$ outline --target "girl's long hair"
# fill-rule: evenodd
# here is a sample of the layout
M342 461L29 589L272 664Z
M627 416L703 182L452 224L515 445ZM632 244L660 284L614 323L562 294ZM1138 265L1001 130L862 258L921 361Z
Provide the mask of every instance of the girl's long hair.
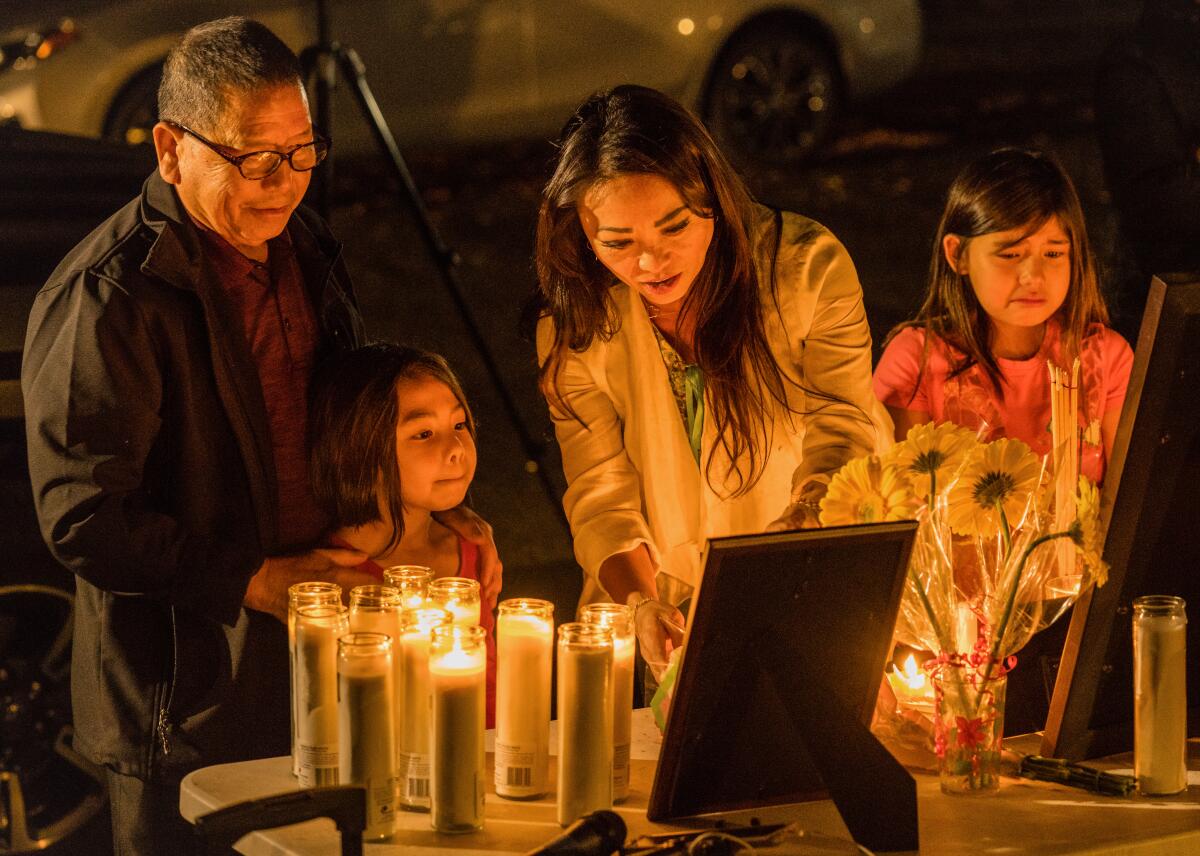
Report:
M459 381L443 357L431 352L389 343L377 343L329 356L316 370L311 384L308 428L307 432L311 481L317 506L329 518L334 528L364 525L382 520L381 502L386 506L394 528L386 550L391 550L399 543L405 527L396 437L400 408L396 386L402 381L428 377L446 384L464 410L471 437L475 437L475 423Z
M1064 302L1055 314L1062 331L1061 357L1068 366L1077 355L1092 324L1108 324L1108 312L1099 290L1095 264L1089 244L1081 205L1072 181L1055 159L1038 151L1008 148L987 154L966 166L952 182L933 244L927 296L916 317L897 326L889 335L887 342L906 327L922 327L926 333L921 368L923 373L934 340L948 347L952 367L949 377L956 377L978 364L1003 400L1003 374L990 348L992 328L989 317L978 301L967 276L956 271L943 252L943 238L949 234L960 236L959 259L972 239L994 232L1026 228L1027 235L1039 230L1051 217L1057 217L1070 242L1070 283Z
M535 310L554 323L554 343L539 372L539 381L550 405L578 419L557 388L558 372L565 351L584 352L596 338L609 339L619 330L618 312L611 293L615 276L594 256L581 225L576 205L591 188L622 175L648 174L670 181L694 216L713 220L713 236L702 268L685 296L681 312L695 317L694 353L705 378L708 411L719 443L731 464L735 496L747 492L762 474L768 452L767 413L777 406L788 410L784 379L767 343L752 236L758 231L758 212L750 194L701 123L677 102L655 90L626 84L588 98L562 129L555 171L543 191L537 226L535 259L539 286ZM711 451L703 469L711 485L714 455Z

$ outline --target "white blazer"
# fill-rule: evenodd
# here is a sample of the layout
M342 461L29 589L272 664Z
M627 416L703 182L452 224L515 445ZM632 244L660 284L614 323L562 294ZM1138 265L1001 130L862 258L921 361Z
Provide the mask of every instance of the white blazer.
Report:
M790 418L777 407L767 415L770 453L762 476L750 490L736 498L725 484L710 485L701 473L717 440L711 418L705 418L700 468L692 454L653 329L638 293L621 283L612 286L611 295L619 316L619 329L609 340L595 339L583 353L567 352L561 363L557 390L579 419L550 404L568 486L563 502L573 535L575 555L585 574L581 603L609 599L597 577L603 560L646 543L655 564L660 598L676 605L689 595L699 578L701 553L708 537L761 532L807 491L805 487L824 480L847 461L891 441L891 425L871 388L871 342L857 273L843 245L818 222L784 211L782 240L776 242L775 211L761 207L754 243L768 344L786 380L838 397L834 404L808 395L795 383L788 382L788 403L798 414ZM553 320L544 317L538 327L539 360L544 363L553 342ZM712 471L714 482L725 477L728 462L718 444ZM771 295L770 264L777 245L775 297Z

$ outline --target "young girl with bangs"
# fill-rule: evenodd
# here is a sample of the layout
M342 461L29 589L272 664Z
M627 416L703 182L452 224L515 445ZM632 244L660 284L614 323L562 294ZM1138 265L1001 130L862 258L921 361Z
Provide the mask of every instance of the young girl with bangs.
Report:
M439 521L437 515L462 506L476 467L475 426L460 383L444 359L435 353L379 342L330 357L315 374L310 391L309 428L310 467L316 504L332 523L332 541L358 550L370 557L360 568L382 581L384 568L399 564L417 564L432 568L435 578L455 576L482 581L479 547ZM496 663L493 613L496 593L484 590L479 624L487 631L487 718L490 728L494 717Z
M1096 482L1102 480L1112 448L1133 357L1128 343L1108 326L1108 313L1100 293L1079 199L1070 178L1052 158L1035 151L1007 149L990 153L967 166L952 183L934 243L928 294L916 317L892 330L874 375L874 392L892 416L898 441L917 423L948 421L978 431L983 439L1019 438L1041 456L1050 452L1051 397L1047 360L1069 369L1077 356L1080 361L1079 425L1083 436L1080 471Z
M568 486L563 502L585 577L583 603L605 599L634 605L641 652L654 671L660 669L684 619L678 609L699 581L701 552L707 537L813 525L831 474L850 459L874 451L876 440L870 379L870 339L858 277L846 249L829 231L811 219L757 205L700 122L675 101L654 90L627 85L588 98L564 127L555 170L543 193L535 241L541 315L537 335L541 385L554 423Z

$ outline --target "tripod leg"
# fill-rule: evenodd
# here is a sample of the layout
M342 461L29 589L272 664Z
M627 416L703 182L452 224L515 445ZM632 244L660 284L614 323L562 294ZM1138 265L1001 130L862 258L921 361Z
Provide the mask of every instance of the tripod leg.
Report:
M545 446L531 436L511 395L464 295L455 271L459 258L442 241L431 221L407 165L366 80L364 66L354 49L334 44L333 49L340 69L352 85L353 92L379 146L386 154L394 175L401 185L404 198L416 219L423 238L438 267L443 282L450 296L510 421L518 435L526 457L526 470L537 474L547 497L565 527L566 519L555 488L541 462Z
M354 94L377 143L386 155L395 177L400 181L406 201L417 220L422 236L440 266L458 264L458 257L445 246L429 218L411 173L366 80L364 65L354 49L336 44L334 50L339 67L352 86Z
M333 91L336 87L337 69L335 56L336 46L332 41L330 19L327 3L322 0L316 0L317 47L308 49L305 53L311 52L310 64L306 65L304 55L301 55L301 64L308 80L315 74L314 106L315 110L315 126L328 137L333 137ZM316 177L315 199L320 215L327 220L332 210L333 190L335 183L334 162L330 159Z

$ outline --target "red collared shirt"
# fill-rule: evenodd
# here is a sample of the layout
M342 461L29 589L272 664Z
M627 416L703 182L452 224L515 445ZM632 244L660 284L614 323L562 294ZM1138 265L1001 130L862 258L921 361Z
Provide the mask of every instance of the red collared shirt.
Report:
M305 290L303 275L286 231L268 243L269 258L266 264L249 259L214 232L200 228L209 258L220 280L224 295L241 319L246 341L256 365L267 415L278 486L279 543L284 548L308 545L322 534L327 522L315 504L309 477L306 442L307 392L319 335L315 316Z

